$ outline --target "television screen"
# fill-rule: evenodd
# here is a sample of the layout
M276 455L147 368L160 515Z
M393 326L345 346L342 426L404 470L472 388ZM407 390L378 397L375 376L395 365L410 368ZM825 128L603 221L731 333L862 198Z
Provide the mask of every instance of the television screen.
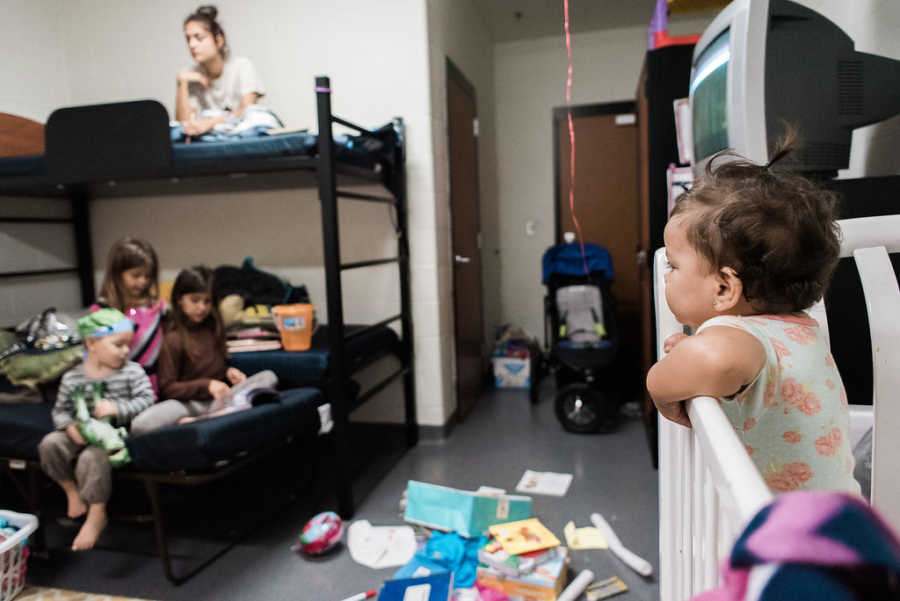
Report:
M695 160L708 157L719 151L729 147L727 123L727 77L730 54L729 45L729 31L727 28L709 45L697 59L690 90L692 107L692 126Z

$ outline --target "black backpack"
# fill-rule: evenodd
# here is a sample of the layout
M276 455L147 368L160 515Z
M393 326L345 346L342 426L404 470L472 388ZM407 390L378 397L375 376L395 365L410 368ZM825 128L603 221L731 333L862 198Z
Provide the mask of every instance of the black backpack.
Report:
M226 296L235 294L239 295L244 299L245 305L253 305L258 304L271 305L301 303L309 303L310 299L305 285L293 286L284 280L273 274L258 269L253 263L253 258L247 257L240 267L225 265L217 267L214 271L213 292L214 299L217 303Z

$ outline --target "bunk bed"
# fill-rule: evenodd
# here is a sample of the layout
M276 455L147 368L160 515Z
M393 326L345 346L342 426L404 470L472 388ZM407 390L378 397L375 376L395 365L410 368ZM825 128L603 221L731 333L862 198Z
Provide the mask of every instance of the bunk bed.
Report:
M282 444L331 428L338 510L345 519L354 513L353 475L354 461L348 427L350 412L402 379L404 423L400 425L407 448L418 443L415 409L409 259L404 161L405 126L400 118L377 130L367 129L332 114L330 78L316 77L318 136L305 131L232 142L193 144L172 144L166 110L154 100L58 109L48 118L45 153L0 159L0 196L59 198L71 204L71 218L0 217L0 223L70 223L74 230L76 264L70 268L1 272L0 279L15 279L70 272L78 275L82 305L87 306L95 300L93 253L91 246L89 200L109 195L120 197L206 192L317 187L320 198L328 324L320 328L309 351L244 354L236 361L247 372L274 367L287 387L301 387L285 392L280 407L264 406L229 416L166 428L130 439L129 447L136 462L117 476L142 481L151 502L159 552L168 579L180 584L219 556L220 552L186 575L174 575L170 562L159 485L197 485L225 477ZM337 201L342 198L357 202L384 203L396 212L397 256L341 263ZM36 503L38 469L36 444L51 427L47 403L42 406L0 407L0 457L8 476L14 470L27 475L13 478L24 495ZM345 325L341 276L342 271L396 263L399 271L400 311L372 325ZM351 376L386 355L396 356L397 369L363 391ZM378 184L386 193L358 192L350 186ZM185 459L176 460L161 449L192 449ZM333 123L353 130L355 135L334 137ZM400 337L389 325L400 322ZM246 421L251 413L255 420L249 429Z

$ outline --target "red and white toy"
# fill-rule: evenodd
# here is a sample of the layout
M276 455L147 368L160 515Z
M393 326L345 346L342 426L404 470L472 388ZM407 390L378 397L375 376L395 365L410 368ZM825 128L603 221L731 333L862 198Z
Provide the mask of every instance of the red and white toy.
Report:
M335 512L327 511L316 515L307 522L300 535L298 542L298 547L301 552L307 555L320 555L332 549L341 539L344 528L343 521Z

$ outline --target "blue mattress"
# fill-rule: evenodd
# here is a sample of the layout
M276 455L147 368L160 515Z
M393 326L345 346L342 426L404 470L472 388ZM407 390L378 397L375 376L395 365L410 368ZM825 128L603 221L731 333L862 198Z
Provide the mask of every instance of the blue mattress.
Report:
M169 426L128 439L127 443L132 460L129 468L145 472L205 471L215 467L217 463L230 460L279 441L291 434L303 437L312 437L317 434L320 424L317 408L322 403L321 392L315 389L303 388L281 391L281 402L260 405L248 410L180 425Z
M233 140L214 142L172 143L173 159L176 169L189 169L191 165L215 166L219 164L226 167L233 161L286 157L315 157L318 152L318 135L307 132L294 132ZM391 149L383 137L338 135L334 137L335 147L335 158L340 162L374 171L380 173L389 167L392 158L390 154Z
M51 414L52 403L41 403L39 404L0 404L0 456L12 458L27 459L38 459L37 446L43 437L54 429Z
M166 427L126 440L132 459L130 469L153 472L200 471L211 469L219 462L230 460L266 445L274 443L291 433L301 436L315 436L320 425L317 407L322 403L320 390L307 388L281 391L281 402L262 405L240 412L187 424ZM52 403L34 404L0 404L0 456L21 459L38 460L37 447L43 437L54 429L51 417Z
M267 369L274 371L279 378L279 386L289 388L311 386L321 386L327 377L329 369L328 326L324 325L318 328L313 337L310 350L304 351L264 351L232 354L230 363L245 373L251 374ZM381 327L350 340L346 345L345 356L350 373L387 354L396 354L399 350L399 338L393 330L387 327ZM345 333L351 333L367 327L362 325L345 325Z
M266 158L286 156L314 156L317 151L317 136L306 132L290 133L218 142L173 143L173 158L176 165L186 164L190 162L240 158Z
M172 143L173 167L178 171L188 171L192 165L214 168L219 167L226 169L240 166L240 162L247 160L287 157L315 157L318 151L317 135L306 132L289 133L217 142ZM379 174L389 167L392 160L392 149L386 136L340 136L335 136L335 157L339 162L370 170ZM43 154L29 156L0 158L0 177L31 176L45 175L45 162Z
M44 159L43 155L29 155L27 156L5 157L0 159L0 177L31 176L42 175L44 171Z

